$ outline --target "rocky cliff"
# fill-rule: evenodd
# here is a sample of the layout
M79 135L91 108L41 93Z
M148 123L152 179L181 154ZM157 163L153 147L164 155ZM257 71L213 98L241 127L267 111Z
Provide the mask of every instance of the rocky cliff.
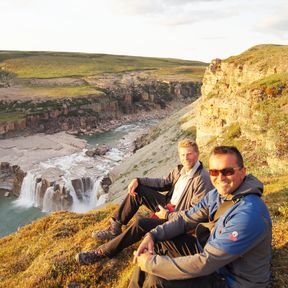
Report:
M288 63L288 47L276 45L260 45L252 48L240 55L223 60L216 59L211 62L204 75L202 90L202 96L199 101L197 108L183 116L181 120L183 122L182 129L187 130L194 126L197 130L197 140L201 147L207 148L218 143L237 145L244 153L251 166L257 164L258 168L262 168L268 173L286 173L288 165Z
M0 162L0 196L9 196L13 195L14 196L18 196L21 189L22 182L25 176L25 172L17 165L10 165L9 163L5 162Z
M79 97L54 99L53 100L44 98L23 100L15 99L8 99L0 100L0 109L8 115L15 115L17 119L10 119L6 121L0 121L0 136L1 138L23 134L30 134L43 132L48 133L53 133L61 131L68 131L76 133L89 133L100 131L107 126L108 121L120 119L127 115L165 108L169 102L173 100L177 102L182 101L193 101L200 95L201 81L183 82L174 82L158 81L154 79L139 79L136 77L127 76L122 79L108 77L103 81L89 79L91 85L98 85L101 93L94 94ZM43 79L38 82L33 78L33 85L38 85L44 81L47 86L52 80L48 84Z

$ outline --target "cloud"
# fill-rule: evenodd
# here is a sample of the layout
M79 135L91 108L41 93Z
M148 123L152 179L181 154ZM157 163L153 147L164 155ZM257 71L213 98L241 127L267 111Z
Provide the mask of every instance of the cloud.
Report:
M110 0L115 3L113 3L115 9L121 9L117 10L123 13L134 14L155 14L164 13L172 9L181 9L181 7L189 6L196 3L217 2L224 0L138 0L140 1L130 0L123 1L115 0Z
M259 28L264 30L267 29L271 31L278 32L287 32L288 30L288 20L287 16L281 16L283 17L276 16L278 17L271 17L267 19L258 25Z
M167 25L174 26L187 25L204 21L209 23L209 21L211 22L217 20L222 20L226 18L232 17L238 14L239 13L235 10L231 9L229 11L225 10L208 9L202 10L191 10L187 9L185 10L179 11L168 16L171 16L169 17L165 17L162 22Z
M219 20L230 17L233 17L238 10L231 5L226 6L224 10L223 3L228 3L224 0L140 0L142 1L128 0L123 1L115 0L110 0L114 11L118 15L136 17L140 17L137 19L146 19L143 21L148 21L151 23L170 26L180 26L198 23L204 21L212 21Z
M273 12L267 13L266 17L262 19L256 24L255 29L258 32L265 34L270 33L268 34L276 35L279 37L283 38L288 37L288 16L286 12L287 10L288 12L288 5L286 4L281 6L281 10L278 6Z

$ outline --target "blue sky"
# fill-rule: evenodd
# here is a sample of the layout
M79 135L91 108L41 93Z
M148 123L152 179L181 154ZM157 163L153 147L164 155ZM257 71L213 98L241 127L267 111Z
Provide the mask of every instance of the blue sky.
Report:
M0 50L58 51L69 51L163 57L197 60L209 62L215 58L226 58L232 55L236 55L257 44L288 44L288 0L138 0L0 0L0 21L1 27Z

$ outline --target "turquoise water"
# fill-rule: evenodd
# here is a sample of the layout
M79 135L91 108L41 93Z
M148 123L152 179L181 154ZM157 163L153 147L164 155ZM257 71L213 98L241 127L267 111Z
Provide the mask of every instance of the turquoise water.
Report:
M146 120L142 121L139 121L127 124L103 133L101 133L89 136L90 135L83 135L78 137L86 140L89 145L94 146L97 144L100 145L106 144L112 147L115 147L120 139L126 135L130 132L133 132L146 127L150 127L158 123L160 121L158 120Z
M14 232L20 227L30 223L34 220L46 214L42 212L37 208L31 207L29 208L17 207L12 203L17 199L16 198L4 197L0 197L0 238Z
M12 202L16 200L16 198L4 197L0 197L0 237L7 235L16 231L20 227L30 223L34 220L43 216L47 214L42 212L37 208L33 207L26 208L15 206ZM110 147L115 147L121 138L125 137L129 132L137 131L141 127L150 127L158 122L157 120L149 120L145 121L140 121L121 126L115 129L99 134L88 136L80 136L80 138L85 139L89 145L94 146L97 144L100 145L105 144Z

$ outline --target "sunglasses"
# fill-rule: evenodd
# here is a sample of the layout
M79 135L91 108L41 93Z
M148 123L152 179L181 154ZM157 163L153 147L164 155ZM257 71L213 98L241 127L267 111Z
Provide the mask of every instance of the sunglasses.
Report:
M231 176L235 174L235 170L238 169L239 169L239 170L243 168L241 168L237 167L239 168L227 167L229 168L225 168L220 170L214 169L210 169L209 172L210 176L216 177L219 176L220 172L223 176Z

